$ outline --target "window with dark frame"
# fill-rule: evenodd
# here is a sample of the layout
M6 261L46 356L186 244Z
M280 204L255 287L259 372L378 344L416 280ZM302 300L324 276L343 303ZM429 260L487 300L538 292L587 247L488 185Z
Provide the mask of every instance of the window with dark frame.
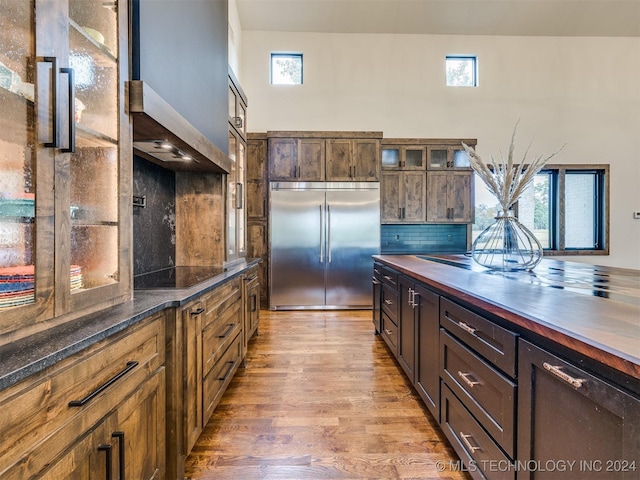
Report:
M445 60L446 86L455 87L475 87L478 85L477 76L477 60L476 56L470 55L447 55Z
M271 53L270 68L270 83L274 85L301 85L303 82L303 55L300 53Z
M609 165L574 166L570 165L547 165L522 194L515 208L519 220L533 233L543 246L545 255L564 255L609 254L608 224L609 214L608 198ZM485 223L490 222L498 207L476 200L476 223L473 227L473 239L481 232ZM476 182L476 187L481 187L481 182Z

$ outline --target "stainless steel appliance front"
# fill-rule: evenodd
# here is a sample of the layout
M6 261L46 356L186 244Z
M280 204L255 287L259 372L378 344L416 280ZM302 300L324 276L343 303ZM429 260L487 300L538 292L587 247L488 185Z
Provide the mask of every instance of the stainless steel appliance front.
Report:
M281 309L314 309L371 308L371 279L372 256L380 252L380 195L378 182L275 182L270 185L271 206L270 217L270 308L274 310Z

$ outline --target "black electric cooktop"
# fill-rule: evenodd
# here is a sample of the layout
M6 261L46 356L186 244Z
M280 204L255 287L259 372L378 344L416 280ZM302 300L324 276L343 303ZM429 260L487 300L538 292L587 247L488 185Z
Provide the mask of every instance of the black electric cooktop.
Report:
M176 288L187 288L211 278L224 272L225 268L219 267L185 266L178 266L147 273L134 276L134 290Z

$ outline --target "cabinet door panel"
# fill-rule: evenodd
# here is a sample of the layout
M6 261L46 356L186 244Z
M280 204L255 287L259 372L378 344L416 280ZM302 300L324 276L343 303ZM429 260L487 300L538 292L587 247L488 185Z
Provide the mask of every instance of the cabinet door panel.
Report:
M353 162L352 157L352 140L346 139L329 139L326 146L327 150L326 157L327 155L326 168L327 169L326 176L328 181L348 181L352 180L351 175Z
M450 220L454 222L469 223L473 222L473 214L474 210L473 199L473 173L469 172L451 172L450 177L450 183L449 206L452 212Z
M416 318L412 295L414 284L411 280L401 275L399 282L399 300L400 304L398 328L398 341L397 345L398 351L398 360L405 373L413 385L415 379L415 341L416 337L415 326L415 322Z
M117 448L111 441L109 426L111 422L106 421L93 432L79 441L66 453L49 468L36 477L42 480L57 480L61 479L76 480L99 479L112 478L116 471L114 466L117 461ZM110 475L107 474L107 468L110 464Z
M427 177L427 221L432 222L448 222L448 184L449 180L447 172L428 172Z
M403 172L404 214L403 220L407 222L425 222L425 205L426 183L426 177L424 172Z
M267 182L267 141L264 139L257 139L249 137L247 144L247 181L263 182Z
M246 194L247 198L247 219L261 219L266 217L266 202L267 190L266 192L267 184L263 181L249 181L246 186L247 190ZM247 241L247 248L249 248L250 240L248 236ZM246 235L250 235L248 231Z
M399 221L401 216L400 211L400 182L401 176L399 172L383 172L381 176L381 222L395 222Z
M379 180L380 174L380 151L379 140L361 140L355 139L353 145L354 155L353 164L352 179L356 181L375 181Z
M163 477L165 469L165 417L164 412L165 390L165 372L164 367L158 371L139 388L133 396L128 399L118 408L116 431L124 433L120 438L116 437L117 445L114 454L114 461L121 448L124 448L124 470L126 479L150 480Z
M289 180L296 179L296 174L298 151L297 140L292 138L274 138L269 140L269 172L270 180Z
M419 306L418 322L416 328L418 339L416 366L416 389L427 407L438 422L440 417L439 405L440 389L439 366L439 296L418 284L416 288Z
M186 455L191 450L202 430L202 361L201 357L202 345L201 323L202 319L202 302L197 302L182 310L182 320L184 331L184 360L183 394L184 402L183 406L184 426L185 452L180 452Z
M298 150L299 155L298 160L298 165L299 171L298 180L303 181L324 181L325 177L324 167L325 161L325 139L300 139Z
M571 478L592 479L637 479L640 457L640 400L622 391L568 362L525 341L520 339L518 368L519 380L518 411L518 458L524 462L531 461L541 462L562 460L566 462L577 461L572 471L558 471L538 472L518 471L518 478L554 479ZM635 461L635 469L631 469L630 463Z

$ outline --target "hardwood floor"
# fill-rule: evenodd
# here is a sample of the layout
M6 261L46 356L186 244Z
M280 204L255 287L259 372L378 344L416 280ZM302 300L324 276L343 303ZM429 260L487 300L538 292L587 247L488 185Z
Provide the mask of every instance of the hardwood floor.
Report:
M386 348L382 339L374 335L370 311L329 311L281 312L261 311L259 335L250 342L245 368L239 370L186 462L186 479L230 479L239 480L262 479L464 479L471 478L449 466L459 462L433 419L427 411Z

